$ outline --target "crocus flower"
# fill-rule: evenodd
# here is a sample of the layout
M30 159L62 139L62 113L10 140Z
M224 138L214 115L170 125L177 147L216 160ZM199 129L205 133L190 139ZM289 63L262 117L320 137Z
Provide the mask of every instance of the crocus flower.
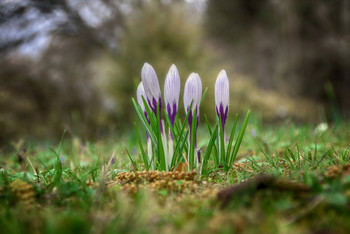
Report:
M188 123L190 127L190 131L191 133L192 125L192 121L194 110L196 110L197 126L194 127L197 128L199 121L199 108L202 95L202 85L201 80L198 74L196 73L191 73L189 77L186 82L184 92L184 105L186 113L187 115L188 111L190 111L188 119ZM197 149L198 158L198 162L200 162L200 153ZM197 144L196 139L196 133L197 129L195 129L195 148ZM191 110L189 109L192 101L192 105Z
M178 106L180 91L180 79L178 71L175 65L173 64L170 68L166 77L164 87L164 95L165 107L171 123L173 127L176 115L178 110ZM170 130L169 131L168 146L167 163L170 167L172 159L173 155L173 136Z
M192 101L193 101L192 107L190 111L189 122L190 120L192 124L192 118L194 110L196 109L196 113L197 121L199 118L199 107L201 99L202 93L202 85L201 80L198 74L196 73L191 73L186 82L184 92L184 105L186 113L186 115L188 111Z
M175 65L173 64L170 68L166 77L164 87L164 95L165 107L170 120L172 125L174 126L174 121L178 110L178 106L180 91L180 77L177 69Z
M219 74L216 81L215 86L215 96L216 112L219 118L221 118L222 128L224 133L224 128L226 120L228 115L229 97L229 81L225 70L222 70Z
M155 71L151 65L147 63L145 63L142 69L141 73L141 77L145 92L146 97L150 107L155 114L157 114L157 104L159 101L159 107L161 111L162 106L161 93L159 84L157 76Z

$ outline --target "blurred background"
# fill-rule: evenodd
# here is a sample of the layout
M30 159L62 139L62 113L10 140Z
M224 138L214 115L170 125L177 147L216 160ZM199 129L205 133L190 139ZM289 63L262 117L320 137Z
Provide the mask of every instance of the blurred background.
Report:
M171 64L175 63L181 76L182 88L190 72L197 72L201 76L204 88L209 88L201 113L205 113L215 119L214 102L214 84L218 73L223 69L227 71L230 81L231 114L244 114L249 108L265 122L276 123L289 119L293 121L317 123L323 121L335 122L350 118L350 2L346 0L310 0L306 1L284 0L59 0L1 0L0 5L0 145L27 136L43 139L61 136L64 129L83 139L95 139L132 129L131 123L135 118L131 100L140 81L140 72L144 62L148 62L155 68L162 86L166 74ZM181 93L179 110L183 110Z

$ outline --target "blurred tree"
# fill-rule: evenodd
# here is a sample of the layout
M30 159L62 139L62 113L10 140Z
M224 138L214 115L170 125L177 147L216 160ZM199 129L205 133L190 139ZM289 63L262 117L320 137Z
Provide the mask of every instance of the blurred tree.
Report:
M47 0L15 0L0 3L0 127L2 131L0 135L0 143L5 143L14 138L26 136L60 136L64 128L82 137L99 136L107 130L128 126L125 122L132 121L131 97L135 95L135 86L138 81L142 64L146 61L154 65L161 81L172 63L176 63L183 78L189 74L184 73L197 67L202 58L198 44L199 32L195 26L195 19L187 14L185 0L164 1L156 0L151 1L143 0L65 0L61 1Z
M5 143L14 138L28 135L45 137L50 136L60 136L64 128L82 137L97 137L110 122L105 122L108 118L105 108L105 103L103 93L96 85L98 78L96 74L94 65L103 51L107 50L111 53L117 53L118 34L123 24L123 18L120 8L125 1L75 1L71 0L59 1L25 0L15 1L0 2L0 62L0 127L2 131L0 135L0 143Z
M103 126L103 121L105 117L102 115L103 107L102 97L99 91L95 86L92 79L93 75L93 71L89 68L90 58L95 52L86 44L87 49L79 52L75 50L70 49L75 46L84 48L83 41L70 39L64 42L65 39L59 39L62 44L58 44L50 47L39 61L33 61L27 58L12 57L0 62L0 113L0 127L3 131L0 135L0 144L19 135L23 136L27 135L44 137L61 135L64 128L74 134L85 137L96 136L98 128ZM76 64L80 65L84 64L88 66L83 69ZM64 56L60 56L61 52Z

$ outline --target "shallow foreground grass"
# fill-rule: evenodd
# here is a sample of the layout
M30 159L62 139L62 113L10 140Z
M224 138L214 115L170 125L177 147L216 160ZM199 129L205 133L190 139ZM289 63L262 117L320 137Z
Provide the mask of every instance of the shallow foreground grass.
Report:
M0 225L1 233L138 233L209 233L213 232L274 233L348 233L350 229L350 166L349 162L350 124L346 122L336 126L330 126L325 124L296 126L289 122L276 126L264 126L253 120L248 126L246 134L234 165L227 173L221 168L215 168L214 163L208 165L209 173L204 176L193 172L189 173L179 170L175 172L136 172L135 167L128 158L126 149L130 152L139 170L143 168L141 156L137 149L136 137L132 134L117 139L111 138L93 142L83 142L75 137L65 136L61 143L33 142L20 141L12 144L13 151L2 151L0 159ZM208 140L199 138L199 145L205 151L204 143ZM201 128L198 136L205 136L206 129Z

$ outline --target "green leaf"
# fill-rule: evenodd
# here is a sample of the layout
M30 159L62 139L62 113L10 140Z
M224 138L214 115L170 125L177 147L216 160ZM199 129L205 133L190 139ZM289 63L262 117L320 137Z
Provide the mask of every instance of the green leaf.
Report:
M193 115L192 118L192 122L191 133L190 138L191 136L190 143L189 158L189 164L190 168L188 169L194 169L194 153L195 143L196 127L197 123L196 112L198 110L194 109Z
M56 156L56 161L54 169L54 177L53 181L52 181L49 186L51 190L52 189L59 184L60 181L62 176L62 165L60 157L60 152L64 136L65 136L66 130L64 130L64 131L61 138L57 151L51 149L54 153Z
M185 138L181 144L179 150L178 158L180 158L180 159L175 161L176 162L177 162L175 165L182 161L183 160L180 160L182 157L181 158L182 154L183 150L184 152L185 145L186 145L189 133L189 130L187 130L184 138Z
M208 88L206 88L203 94L200 102L200 106L201 106L204 99L208 90Z
M220 159L221 163L224 167L225 171L229 170L228 169L227 160L226 162L225 154L225 150L224 137L222 125L222 120L220 116L219 121L219 126L220 124L219 131L219 143Z
M157 132L158 150L158 157L160 165L160 170L166 170L166 164L164 151L161 133L161 124L159 102L157 102Z
M231 152L232 144L234 137L236 129L238 118L238 114L236 114L235 117L233 126L231 132L228 144L228 147L226 153L226 158L229 159L230 157Z
M189 116L190 112L188 111L185 118L184 123L182 126L180 133L177 138L176 143L176 145L174 149L174 154L171 165L173 166L178 163L176 159L182 156L183 149L187 141L188 132L184 138L183 139L183 134L185 130L187 121L188 121ZM192 101L189 108L189 110L190 110L192 106ZM181 123L180 119L179 122Z
M265 152L261 145L257 140L256 142L260 150L271 165L275 168L277 167L275 163L271 157Z
M139 118L146 129L150 137L152 142L155 144L156 144L156 139L155 134L150 125L149 125L147 120L144 114L144 113L138 103L132 98L132 101L134 105L136 112ZM149 115L147 109L149 110L148 106L147 106L146 110L148 117ZM151 119L150 116L149 118Z
M203 159L202 170L202 174L206 174L207 170L208 161L209 161L213 145L214 146L215 146L215 142L217 135L218 134L211 134L211 135L207 148L206 152ZM214 132L217 132L218 127L218 123L217 122L214 128Z
M215 165L218 166L219 164L219 160L217 152L218 152L217 149L217 145L216 147L215 141L217 138L217 129L213 131L212 131L208 120L206 115L204 115L207 125L211 138L213 137L213 133L216 137L215 136L213 146L214 148L214 154L213 156ZM218 122L215 124L218 125Z
M138 170L137 164L136 163L132 158L129 152L125 146L124 148L132 164L136 171L137 170Z
M232 165L235 160L237 156L238 151L244 136L245 131L248 123L250 114L250 110L249 110L246 115L242 126L239 133L238 137L234 146L234 148L230 158L229 165L232 166Z
M135 122L134 121L134 126L137 138L139 145L139 146L141 153L145 166L146 170L150 169L149 168L150 163L148 157L145 152L143 148L142 144L138 131L137 127Z

